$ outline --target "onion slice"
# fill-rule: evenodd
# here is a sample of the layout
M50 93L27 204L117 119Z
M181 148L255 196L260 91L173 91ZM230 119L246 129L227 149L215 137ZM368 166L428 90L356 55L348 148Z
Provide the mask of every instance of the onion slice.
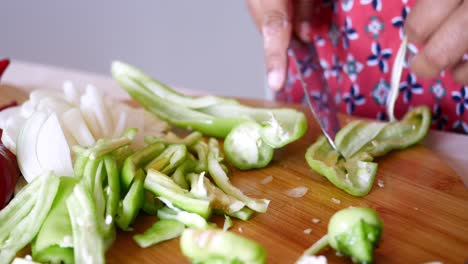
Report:
M37 143L36 152L39 163L44 170L49 171L54 171L57 176L73 176L73 168L70 149L56 113L54 113L49 116L40 129L37 138Z
M36 149L37 151L37 140L39 132L42 126L48 118L48 114L41 112L34 112L26 121L19 132L17 144L17 154L18 164L20 168L22 174L26 180L26 181L30 182L36 177L42 173L43 171L38 159Z

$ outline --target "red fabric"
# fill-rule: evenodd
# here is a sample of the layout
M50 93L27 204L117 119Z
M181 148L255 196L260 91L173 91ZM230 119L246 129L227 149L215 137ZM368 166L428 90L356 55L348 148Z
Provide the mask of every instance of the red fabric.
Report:
M341 1L324 1L313 10L315 15L308 36L315 43L322 67L333 95L341 111L353 115L387 120L385 109L386 98L390 87L391 69L403 36L403 23L413 4L414 0L396 0L392 1L372 0L343 0ZM424 104L430 106L433 112L433 128L463 133L468 133L468 87L456 83L448 72L444 72L438 77L431 80L419 78L409 71L406 63L401 79L400 89L395 108L396 117L400 118L410 109L415 106ZM302 102L304 95L298 81L294 76L297 69L290 64L287 85L275 95L277 100L291 102ZM303 51L298 57L303 73L307 79L307 72L312 66L306 57L310 55L305 45ZM412 54L417 53L417 47L410 45L407 53Z

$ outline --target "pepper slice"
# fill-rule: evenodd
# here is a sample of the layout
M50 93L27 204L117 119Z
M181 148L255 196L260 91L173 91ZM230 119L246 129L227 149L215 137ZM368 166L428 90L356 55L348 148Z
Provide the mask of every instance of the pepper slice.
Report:
M242 237L231 232L215 229L200 230L190 229L186 229L182 234L180 241L180 246L183 254L194 263L241 263L258 264L265 263L267 255L266 250L258 243L249 239Z
M246 121L254 121L262 125L261 135L265 142L275 148L281 147L299 138L305 133L307 124L305 116L302 112L287 108L279 109L257 108L245 106L234 100L211 96L205 97L190 97L179 94L135 68L122 62L112 62L112 75L123 88L137 101L148 110L162 119L176 126L195 130L209 136L225 138L235 126Z
M425 106L421 106L413 109L405 115L401 121L397 122L387 123L356 121L351 122L340 130L335 139L339 152L335 151L328 142L324 136L319 137L317 141L308 148L305 156L306 160L311 168L331 181L334 185L352 195L357 196L363 196L369 193L373 184L377 169L377 163L371 161L376 157L384 155L390 151L396 149L403 149L415 144L422 140L428 132L431 121L431 113L429 108Z

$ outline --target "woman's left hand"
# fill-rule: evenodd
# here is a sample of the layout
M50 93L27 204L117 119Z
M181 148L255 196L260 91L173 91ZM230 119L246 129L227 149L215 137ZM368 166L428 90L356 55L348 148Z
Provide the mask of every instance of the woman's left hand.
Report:
M411 71L420 76L430 78L435 77L442 71L447 69L451 71L455 80L463 84L468 84L468 61L465 54L468 52L468 1L462 0L419 0L412 9L405 23L405 30L410 43L421 45L422 47L418 54L414 57L410 64Z

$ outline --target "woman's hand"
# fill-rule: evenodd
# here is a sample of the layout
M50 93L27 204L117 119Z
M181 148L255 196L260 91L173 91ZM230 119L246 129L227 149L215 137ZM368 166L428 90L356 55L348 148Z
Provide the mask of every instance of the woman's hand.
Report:
M408 37L409 42L424 46L410 64L411 70L420 76L429 78L437 76L440 72L446 69L451 70L454 77L457 81L463 84L468 84L468 61L463 59L464 54L468 52L468 1L460 0L418 0L408 17L405 26L406 33Z
M301 33L308 31L308 19L314 0L299 0L295 1L287 0L246 0L251 14L257 26L261 30L264 41L265 59L269 86L274 90L278 90L282 88L286 80L287 66L287 51L291 37L291 33L293 29L302 40L307 41L307 36Z

